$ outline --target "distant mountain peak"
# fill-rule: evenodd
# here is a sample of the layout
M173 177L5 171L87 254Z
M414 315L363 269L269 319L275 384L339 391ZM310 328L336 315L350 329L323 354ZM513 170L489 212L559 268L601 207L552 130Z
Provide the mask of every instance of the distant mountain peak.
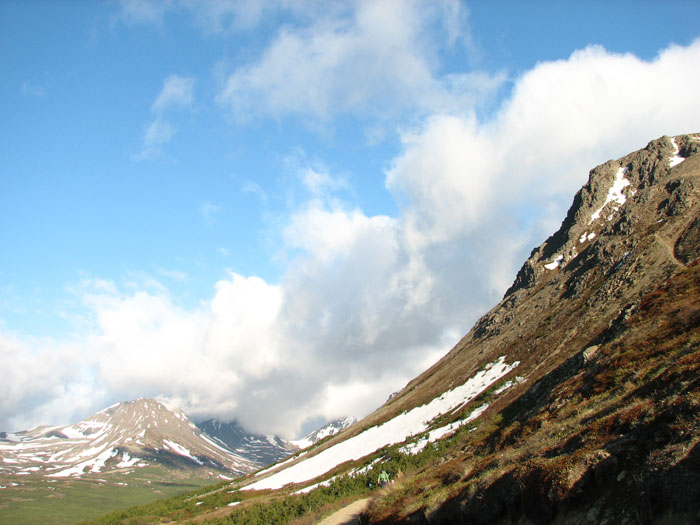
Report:
M171 410L162 403L152 399L138 399L112 405L79 422L67 426L44 427L17 433L0 445L3 458L3 468L10 473L25 475L32 473L54 478L74 477L146 466L150 464L166 464L180 468L196 468L205 467L238 475L255 470L261 465L230 450L206 435L179 409Z
M276 436L254 434L247 431L235 420L227 423L215 419L211 419L197 424L200 429L222 445L239 454L256 462L262 467L278 461L286 457L296 450L296 446Z
M329 436L334 435L356 423L358 419L352 416L349 416L333 420L299 440L291 441L291 443L299 448L306 448L316 443Z

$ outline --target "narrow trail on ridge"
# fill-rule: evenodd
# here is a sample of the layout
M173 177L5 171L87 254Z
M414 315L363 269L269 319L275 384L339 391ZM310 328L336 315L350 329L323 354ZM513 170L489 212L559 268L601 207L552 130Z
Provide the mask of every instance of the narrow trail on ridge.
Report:
M345 507L319 522L318 525L346 525L359 523L360 514L366 509L369 503L369 498L365 498L356 501Z

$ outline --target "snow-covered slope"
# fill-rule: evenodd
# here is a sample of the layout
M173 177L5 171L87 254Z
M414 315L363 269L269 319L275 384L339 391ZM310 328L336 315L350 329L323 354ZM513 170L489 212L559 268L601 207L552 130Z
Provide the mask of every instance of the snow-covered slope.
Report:
M436 427L434 421L441 416L454 412L464 406L517 367L519 362L508 364L503 356L476 373L464 383L446 392L428 403L399 414L385 423L371 427L356 435L326 448L315 454L311 451L300 456L300 460L295 462L286 462L278 467L259 473L259 479L254 478L252 483L246 486L245 490L277 489L291 483L301 483L312 480L328 472L337 466L345 462L362 458L385 446L405 442L406 451L418 450L426 443L444 436L458 428L459 424L471 421L483 412L483 407L476 408L471 415L454 425ZM498 395L517 382L517 378L506 383L493 394Z
M297 450L297 446L276 436L267 436L249 433L236 421L225 423L212 418L197 425L201 430L220 444L242 456L264 466L274 463L286 457Z
M4 474L24 475L37 474L52 478L80 477L115 470L132 469L157 464L180 468L198 468L203 467L225 471L234 476L257 470L260 465L231 451L202 432L179 410L171 410L159 402L147 399L140 399L111 406L80 422L68 426L42 427L6 436L0 443L0 471Z

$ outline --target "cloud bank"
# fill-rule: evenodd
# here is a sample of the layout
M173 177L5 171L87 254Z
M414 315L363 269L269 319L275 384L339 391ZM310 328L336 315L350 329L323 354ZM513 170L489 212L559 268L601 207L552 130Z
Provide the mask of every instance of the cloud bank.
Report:
M87 282L78 293L93 318L90 335L71 341L37 341L0 331L0 357L13 376L1 384L0 429L16 430L30 424L70 420L115 401L141 396L167 398L195 417L237 418L252 430L294 436L308 419L366 413L447 351L483 312L498 301L530 249L556 229L572 199L594 165L636 149L660 135L699 131L700 101L688 88L700 84L700 40L688 46L670 46L650 62L591 46L561 60L541 63L514 80L512 91L488 121L480 121L468 105L454 111L452 94L434 86L434 72L421 70L421 63L404 62L415 74L407 92L447 98L445 105L425 104L432 111L401 132L401 148L385 172L386 187L401 205L398 216L370 215L334 196L335 174L300 168L298 177L308 188L308 198L289 213L281 235L290 261L282 279L276 283L234 273L216 283L210 299L194 309L180 308L164 287L125 291L113 283ZM294 39L313 37L284 32L257 61L232 74L219 97L229 110L237 112L236 101L260 95L264 112L326 118L332 113L371 107L371 96L361 92L355 96L337 83L339 76L353 73L342 66L368 57L358 27L371 34L373 16L367 13L369 22L341 30L331 23L314 53ZM298 82L278 83L287 69L276 70L276 45L301 53L301 66L316 81L312 97L295 98ZM188 101L187 90L169 89L167 81L153 105L157 110ZM370 74L397 79L398 69L382 70L382 58L369 66Z

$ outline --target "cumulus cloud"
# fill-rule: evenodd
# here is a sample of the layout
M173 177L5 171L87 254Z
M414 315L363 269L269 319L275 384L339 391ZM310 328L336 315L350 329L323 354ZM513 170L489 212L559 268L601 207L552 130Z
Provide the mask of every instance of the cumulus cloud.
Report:
M700 99L682 94L700 81L700 40L688 46L671 46L650 61L593 46L576 52L566 59L542 63L515 80L511 94L486 123L467 111L435 113L401 134L401 148L386 170L386 186L401 204L399 216L370 215L338 198L333 175L311 166L299 166L299 176L307 185L308 197L290 210L281 237L290 262L278 284L234 273L216 283L210 300L195 309L182 309L161 288L122 291L117 285L102 285L82 295L95 319L93 334L80 345L65 343L53 361L44 359L46 345L0 336L2 356L17 373L3 385L2 425L18 424L23 410L35 421L51 409L54 396L80 404L82 393L102 390L98 400L116 401L138 396L161 396L175 401L194 417L238 418L251 429L293 436L308 419L366 413L445 352L468 330L475 319L502 296L528 252L556 228L591 167L643 146L655 136L695 131L700 118Z
M459 22L467 16L463 5L457 1L437 3L426 2L381 1L353 3L351 9L331 10L331 16L319 16L309 24L284 26L256 61L236 68L227 78L217 100L239 118L257 114L267 116L305 115L324 121L334 115L346 113L365 116L381 115L386 118L403 112L448 110L473 104L492 93L503 81L503 75L489 75L483 72L444 74L437 70L436 55L440 47L462 42ZM428 29L437 25L440 29L428 36Z
M78 417L82 417L93 408L93 400L100 397L103 392L92 380L90 371L91 363L80 342L59 342L48 339L23 338L10 332L2 331L0 335L0 358L7 373L0 384L0 395L4 401L0 405L0 428L9 431L27 429L38 424L64 423Z

